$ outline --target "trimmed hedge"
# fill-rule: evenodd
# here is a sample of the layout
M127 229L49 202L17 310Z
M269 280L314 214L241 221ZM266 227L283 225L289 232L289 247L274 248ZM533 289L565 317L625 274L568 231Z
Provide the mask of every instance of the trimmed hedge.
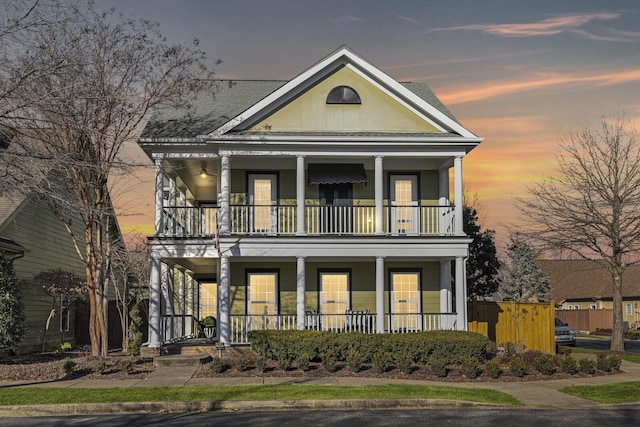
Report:
M381 352L404 355L416 362L427 366L433 359L457 366L470 357L479 361L486 361L487 349L490 343L488 338L477 333L461 331L431 331L401 334L365 334L357 332L338 333L325 331L301 330L288 330L282 331L268 330L250 331L248 336L252 349L260 356L275 360L297 360L300 355L307 354L311 360L320 360L325 353L332 352L338 360L344 361L350 351L358 351L366 362L371 362L374 354Z

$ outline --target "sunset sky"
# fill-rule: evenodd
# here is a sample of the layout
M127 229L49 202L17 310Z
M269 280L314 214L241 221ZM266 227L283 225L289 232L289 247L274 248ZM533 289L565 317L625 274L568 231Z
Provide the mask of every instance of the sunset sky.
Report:
M464 160L465 190L476 194L481 202L483 227L496 229L499 247L506 241L506 226L519 223L513 199L526 194L527 185L544 174L553 174L558 144L572 132L591 126L598 126L602 116L625 112L632 118L640 117L640 2L633 0L583 1L557 0L517 1L451 1L277 0L96 0L97 7L114 7L125 15L146 18L160 23L160 28L170 41L187 43L196 38L209 57L223 59L223 63L215 68L217 77L228 79L290 79L344 44L399 81L425 82L451 110L465 127L486 140ZM128 201L122 201L120 223L124 231L152 232L153 191L148 172L141 172L141 184L129 187Z

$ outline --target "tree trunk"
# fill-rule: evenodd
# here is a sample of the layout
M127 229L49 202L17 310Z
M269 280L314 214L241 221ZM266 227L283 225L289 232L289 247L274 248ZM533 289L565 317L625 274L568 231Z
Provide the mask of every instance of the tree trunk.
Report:
M622 275L618 270L612 273L613 284L612 282L613 300L613 324L611 340L611 351L620 352L624 352L623 323L622 300Z

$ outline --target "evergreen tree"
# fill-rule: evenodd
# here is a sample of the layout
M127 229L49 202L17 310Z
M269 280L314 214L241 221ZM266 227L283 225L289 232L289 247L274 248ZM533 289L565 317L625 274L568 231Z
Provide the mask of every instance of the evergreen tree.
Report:
M23 322L25 318L23 309L22 298L14 272L11 264L0 255L0 351L10 351L15 350L22 336L24 328Z
M535 259L539 254L535 251L533 247L516 234L511 236L507 254L509 261L503 271L500 286L500 290L506 299L513 300L520 302L537 302L546 301L550 286L550 280L548 275L536 266Z
M463 211L463 228L465 233L474 240L470 243L469 253L469 257L467 261L467 295L469 300L475 300L479 298L485 298L495 293L499 287L498 274L500 267L494 240L494 230L489 230L481 231L477 209L470 206L464 206Z

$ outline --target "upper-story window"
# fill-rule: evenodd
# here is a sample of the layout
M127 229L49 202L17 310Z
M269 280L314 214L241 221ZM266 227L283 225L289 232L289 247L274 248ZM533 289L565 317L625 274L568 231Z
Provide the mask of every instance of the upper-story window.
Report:
M357 92L351 87L342 85L343 86L338 86L332 89L327 96L326 101L327 104L361 104L361 100Z

